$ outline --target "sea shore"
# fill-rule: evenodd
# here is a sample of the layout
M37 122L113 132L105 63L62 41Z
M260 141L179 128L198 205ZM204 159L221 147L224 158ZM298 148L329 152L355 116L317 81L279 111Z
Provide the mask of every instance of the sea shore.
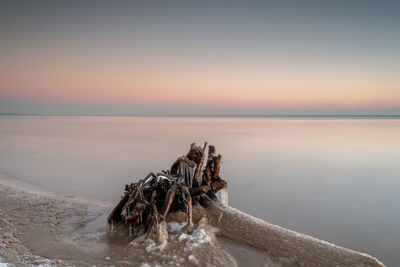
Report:
M160 244L141 238L133 239L128 236L126 227L120 225L111 234L105 223L107 214L111 208L111 203L101 202L40 188L21 182L0 179L0 266L9 266L139 266L143 267L154 266L323 266L331 265L350 266L384 266L381 262L369 255L357 252L299 233L277 226L253 217L238 210L215 202L210 202L207 209L198 206L194 208L195 229L189 234L180 233L184 217L178 213L168 218L166 227L169 233L167 240Z

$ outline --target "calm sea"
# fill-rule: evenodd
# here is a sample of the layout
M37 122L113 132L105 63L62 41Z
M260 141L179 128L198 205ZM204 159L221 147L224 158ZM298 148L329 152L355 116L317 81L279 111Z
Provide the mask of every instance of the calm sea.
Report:
M269 118L155 117L66 117L0 116L0 175L4 178L21 180L50 188L114 203L119 200L125 184L143 178L147 173L167 169L177 157L186 154L190 143L207 141L215 146L223 158L222 176L229 182L229 205L276 224L301 232L356 250L371 254L390 266L400 266L400 119L364 118L360 119L326 118Z

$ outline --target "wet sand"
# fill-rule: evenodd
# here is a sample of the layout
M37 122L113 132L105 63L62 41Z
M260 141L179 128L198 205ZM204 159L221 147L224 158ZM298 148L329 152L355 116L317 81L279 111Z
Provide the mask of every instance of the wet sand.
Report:
M112 206L108 203L97 202L72 196L39 189L27 184L16 184L12 182L0 180L0 261L6 266L24 266L28 265L41 266L55 265L60 266L143 266L273 266L264 251L252 247L227 238L218 236L218 229L206 224L198 225L190 235L185 235L170 233L167 242L162 244L156 244L152 241L134 240L128 236L126 227L117 227L111 234L105 224L108 213Z

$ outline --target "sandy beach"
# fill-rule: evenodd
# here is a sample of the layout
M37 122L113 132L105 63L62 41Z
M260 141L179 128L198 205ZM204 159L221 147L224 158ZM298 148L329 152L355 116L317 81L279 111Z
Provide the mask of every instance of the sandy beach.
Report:
M156 266L306 266L310 265L317 266L331 265L352 266L356 264L362 266L384 266L380 262L371 256L353 251L298 233L273 225L229 207L216 203L205 209L199 205L194 205L193 214L194 228L188 235L180 232L185 223L185 214L181 212L172 213L167 218L166 228L168 232L167 239L158 244L150 239L145 240L143 235L135 239L127 234L128 230L125 225L116 226L111 230L105 223L108 212L111 208L109 203L80 198L75 196L38 188L27 183L1 179L0 184L0 228L1 232L0 253L2 266L139 266L143 267Z
M279 266L268 258L265 252L247 245L241 244L230 239L216 236L217 229L206 224L199 226L189 235L174 234L174 223L168 226L170 233L167 242L157 245L153 241L133 240L127 236L127 229L123 227L116 229L111 234L107 228L105 219L110 207L105 203L98 203L85 199L79 199L70 195L55 195L54 192L39 189L32 185L0 180L0 228L1 232L0 251L2 266L95 266L208 266L244 266L249 263L253 266Z

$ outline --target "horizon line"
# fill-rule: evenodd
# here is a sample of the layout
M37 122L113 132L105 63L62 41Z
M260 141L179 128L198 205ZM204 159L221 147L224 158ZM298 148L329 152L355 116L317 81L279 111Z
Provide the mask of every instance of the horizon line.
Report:
M400 118L400 114L171 114L167 115L163 114L66 114L68 113L60 114L20 113L13 113L1 112L0 116L34 116L69 117L228 117L237 118L241 117L254 118L290 118L296 117L311 118L315 117L330 118Z

